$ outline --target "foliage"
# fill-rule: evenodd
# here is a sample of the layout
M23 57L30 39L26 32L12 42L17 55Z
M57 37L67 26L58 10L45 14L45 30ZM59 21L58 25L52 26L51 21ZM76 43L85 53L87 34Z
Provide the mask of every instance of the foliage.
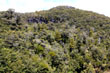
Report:
M32 13L16 13L12 8L7 11L0 12L0 73L102 73L105 71L110 69L110 18L93 12L77 9L73 7L67 6L59 6L49 10L36 12Z

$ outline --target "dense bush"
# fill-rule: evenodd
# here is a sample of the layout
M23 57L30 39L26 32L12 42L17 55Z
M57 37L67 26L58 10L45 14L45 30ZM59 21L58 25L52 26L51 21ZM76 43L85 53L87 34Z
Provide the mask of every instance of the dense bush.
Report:
M0 12L0 73L102 73L110 69L110 18L93 12L80 10L73 7L65 6L59 6L46 11L42 11L31 13L17 13L12 9L7 10L9 11Z

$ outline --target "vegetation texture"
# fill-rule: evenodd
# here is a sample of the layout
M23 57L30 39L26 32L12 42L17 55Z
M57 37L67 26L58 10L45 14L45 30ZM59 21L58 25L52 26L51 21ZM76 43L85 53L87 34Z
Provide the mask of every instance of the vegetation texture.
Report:
M102 73L105 71L110 70L110 18L93 12L77 9L73 7L67 6L60 6L44 11L38 11L31 13L16 13L12 8L7 11L0 12L0 73Z

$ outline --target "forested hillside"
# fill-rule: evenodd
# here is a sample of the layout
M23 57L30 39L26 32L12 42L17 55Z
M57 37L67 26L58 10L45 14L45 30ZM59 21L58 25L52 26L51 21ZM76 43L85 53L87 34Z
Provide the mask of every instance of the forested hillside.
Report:
M90 11L86 11L74 8L75 7L65 6L59 6L48 10L32 12L34 13L18 13L13 10L14 9L8 9L10 10L0 12L0 73L104 73L104 71L106 71L110 70L110 18L100 14L95 13Z

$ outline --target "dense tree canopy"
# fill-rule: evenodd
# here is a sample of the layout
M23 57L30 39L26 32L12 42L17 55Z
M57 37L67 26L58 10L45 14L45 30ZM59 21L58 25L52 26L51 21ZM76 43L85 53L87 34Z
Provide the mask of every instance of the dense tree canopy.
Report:
M59 6L49 10L30 13L16 13L12 8L7 11L0 12L0 73L102 73L106 71L110 70L110 18L93 12L77 9L73 7L67 6Z

